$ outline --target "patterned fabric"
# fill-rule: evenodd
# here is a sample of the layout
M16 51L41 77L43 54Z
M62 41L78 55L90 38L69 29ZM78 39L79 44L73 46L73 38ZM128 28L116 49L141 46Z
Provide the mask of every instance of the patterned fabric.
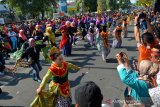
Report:
M72 103L71 95L67 96L69 97L64 97L60 95L59 95L57 100L57 104L56 107L70 107Z
M48 91L44 91L42 90L41 94L37 94L35 98L30 105L30 107L55 107L57 105L58 97L55 93L54 95L53 92Z
M46 63L51 63L52 61L52 59L51 61L48 53L48 52L51 47L49 46L45 46L47 47L42 48L43 55L45 59Z
M61 68L59 67L54 63L53 63L49 69L52 73L53 77L52 80L54 81L50 83L53 85L49 85L54 87L56 84L56 83L60 83L58 87L59 87L60 94L66 97L69 95L70 91L70 86L68 80L68 73L67 69L68 63L64 62L63 63L63 64Z
M114 39L113 42L112 47L115 48L120 48L122 44L122 40L120 39L121 40Z
M18 50L15 52L10 54L10 56L11 58L16 60L20 59L23 53L24 53L25 43L23 43L20 50Z
M149 89L149 93L152 100L154 104L154 107L160 107L160 87L156 87L156 88Z

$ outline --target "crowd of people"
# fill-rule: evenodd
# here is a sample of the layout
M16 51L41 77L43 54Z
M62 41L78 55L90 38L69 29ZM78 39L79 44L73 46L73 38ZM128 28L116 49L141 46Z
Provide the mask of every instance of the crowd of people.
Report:
M72 55L72 48L76 47L77 41L82 40L88 41L88 45L92 48L96 48L101 54L103 61L108 63L107 58L110 52L110 48L121 48L122 42L122 38L128 37L128 27L134 20L134 36L136 41L139 54L138 61L133 63L133 68L131 69L132 65L130 65L127 53L121 52L116 55L117 60L119 64L117 68L121 81L128 86L125 91L125 100L124 107L134 106L139 107L160 107L160 74L159 70L160 56L160 17L159 13L150 12L142 11L142 10L133 14L123 14L118 12L104 15L99 15L95 16L87 15L78 16L61 18L53 19L54 20L46 19L35 22L27 22L17 25L16 24L0 25L0 75L5 75L4 71L8 71L15 72L18 65L23 62L26 61L28 65L33 68L33 80L39 82L40 84L37 90L37 96L30 106L35 107L39 104L43 107L47 105L51 107L70 107L71 105L75 107L101 107L102 105L103 96L100 89L94 82L90 82L82 83L75 91L75 95L76 105L72 105L72 101L69 82L68 77L68 69L79 71L80 67L64 61L63 57L68 57ZM42 80L38 73L42 70L42 66L40 62L40 55L42 51L44 58L48 63L52 63L48 70ZM16 59L15 67L11 68L5 66L5 59L10 57ZM45 91L45 85L50 81L49 87L49 91ZM113 37L113 43L110 45L108 41L109 37ZM56 36L61 36L61 40L59 43ZM103 105L104 107L108 107L107 105ZM43 102L42 99L47 99Z

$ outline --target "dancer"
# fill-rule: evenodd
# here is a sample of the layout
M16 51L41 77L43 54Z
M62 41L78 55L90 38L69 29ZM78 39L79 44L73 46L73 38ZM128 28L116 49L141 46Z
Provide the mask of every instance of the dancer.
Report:
M122 37L125 38L127 37L127 18L124 18L123 21L123 25L122 23L123 27L122 26L123 29L123 31L122 29L123 33Z
M89 41L89 43L93 48L94 44L94 40L95 30L96 32L94 25L94 23L92 23L91 22L90 27L88 31L87 37Z
M111 34L107 31L107 27L105 26L104 25L101 33L101 35L103 43L101 49L103 62L104 60L105 62L108 55L110 52L110 47L108 43L108 36Z
M20 38L19 43L19 49L21 46L27 39L26 35L24 34L24 30L21 29L19 32L19 40Z
M76 26L75 27L75 22L72 22L71 25L71 43L74 47L76 44L75 42L77 41L77 36L78 32L77 34L78 30Z
M45 37L44 36L43 41L49 40L50 41L52 46L56 46L56 40L55 35L52 30L52 27L48 27L46 28Z
M70 107L71 103L71 98L70 87L68 79L68 69L71 69L79 71L80 69L80 68L70 63L64 61L62 56L58 49L55 47L53 47L50 52L50 57L52 61L54 61L46 74L43 79L42 82L37 90L37 92L39 95L43 95L43 90L45 89L45 85L46 85L50 78L52 78L52 80L49 85L49 92L47 93L52 93L52 95L56 95L54 97L55 100L51 102L47 102L49 103L47 104L49 107ZM37 101L32 101L34 102L30 105L35 105ZM57 104L53 104L54 101ZM50 99L51 101L51 98ZM49 105L50 103L50 106Z
M113 32L115 37L114 41L113 42L113 47L116 48L120 48L122 43L121 33L122 31L122 27L120 22Z
M32 67L34 70L35 71L33 77L34 75L33 79L36 81L41 82L41 79L39 75L39 71L43 70L42 69L41 65L40 64L39 57L40 59L40 50L45 47L47 46L45 44L41 45L36 45L35 40L32 38L30 38L29 41L29 46L22 55L20 59L18 59L18 62L22 60L24 58L29 56L31 60L30 63Z
M101 44L102 41L102 38L100 37L101 29L102 31L101 25L98 24L96 29L95 38L95 43L98 50L99 52L101 49L102 42Z
M70 28L70 23L68 20L65 25L63 25L61 29L62 37L60 44L60 49L62 49L62 54L65 56L70 56L71 55L71 51L72 47L70 40L71 40L70 36L69 36L71 32L70 31L71 26Z
M35 39L40 40L42 40L44 36L43 33L40 28L40 25L36 25L35 30L34 30L32 35Z

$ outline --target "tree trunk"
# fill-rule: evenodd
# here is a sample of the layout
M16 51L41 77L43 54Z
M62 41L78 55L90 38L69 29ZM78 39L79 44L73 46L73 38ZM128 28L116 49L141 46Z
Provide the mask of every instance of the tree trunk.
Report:
M42 19L41 17L42 21L44 19L45 11L42 11L41 13L42 15Z

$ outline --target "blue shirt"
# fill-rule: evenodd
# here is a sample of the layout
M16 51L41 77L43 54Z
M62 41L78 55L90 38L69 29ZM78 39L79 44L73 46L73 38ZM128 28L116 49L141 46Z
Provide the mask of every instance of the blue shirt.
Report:
M147 22L145 21L141 21L140 23L142 31L146 30L147 28Z
M138 80L139 75L134 71L132 70L128 70L125 68L123 64L122 64L117 67L117 68L120 78L123 83L127 85L131 88L132 88L130 95L132 96L134 100L139 101L146 105L147 104L151 104L151 100L149 94L149 90L148 92L149 87L147 83L143 80Z

